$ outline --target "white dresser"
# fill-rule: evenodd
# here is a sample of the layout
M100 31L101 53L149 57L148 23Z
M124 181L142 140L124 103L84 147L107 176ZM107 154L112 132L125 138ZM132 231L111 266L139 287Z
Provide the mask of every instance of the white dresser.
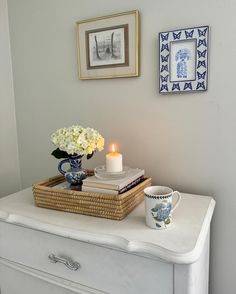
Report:
M182 201L174 213L172 226L165 230L152 230L145 225L144 208L144 202L140 205L126 218L122 221L116 221L62 212L35 207L32 195L31 188L18 192L0 200L0 282L1 294L70 294L74 293L87 294L99 294L103 293L124 294L208 294L209 240L210 224L215 204L214 200L210 197L186 194L182 194Z

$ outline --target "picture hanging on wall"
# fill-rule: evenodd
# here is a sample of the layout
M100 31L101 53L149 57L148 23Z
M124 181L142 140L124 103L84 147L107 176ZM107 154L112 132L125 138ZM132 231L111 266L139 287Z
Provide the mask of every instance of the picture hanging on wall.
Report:
M77 22L78 61L79 73L80 79L100 79L107 78L130 77L139 76L139 12L136 10L117 14L80 21Z
M163 32L159 33L159 56L160 60L159 81L159 93L165 93L197 91L207 91L208 71L208 50L209 28L208 26L202 26L200 27Z

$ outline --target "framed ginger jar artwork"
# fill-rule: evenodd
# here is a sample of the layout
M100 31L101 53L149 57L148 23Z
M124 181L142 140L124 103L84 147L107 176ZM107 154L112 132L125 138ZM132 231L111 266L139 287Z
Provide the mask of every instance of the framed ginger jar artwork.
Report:
M77 23L78 64L79 78L83 80L90 79L120 78L123 77L136 77L140 75L139 56L139 12L136 10L100 17L79 21Z
M207 26L163 32L159 33L159 62L160 66L159 73L159 92L163 93L203 91L207 91L208 75L208 53L209 31L209 27Z

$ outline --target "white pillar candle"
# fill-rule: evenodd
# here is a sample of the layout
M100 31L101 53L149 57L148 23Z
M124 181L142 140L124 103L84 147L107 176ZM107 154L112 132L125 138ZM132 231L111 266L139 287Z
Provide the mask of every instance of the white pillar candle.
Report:
M113 143L112 148L112 152L106 154L106 171L109 172L121 172L123 170L122 161L122 154L118 153L115 149L115 145Z

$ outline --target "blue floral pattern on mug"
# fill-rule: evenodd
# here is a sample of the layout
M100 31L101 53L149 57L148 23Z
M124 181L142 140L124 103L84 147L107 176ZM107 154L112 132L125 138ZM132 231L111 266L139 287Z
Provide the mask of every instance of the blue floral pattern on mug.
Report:
M161 225L157 223L159 222L164 222L165 224L169 224L170 222L170 215L172 206L170 202L166 201L161 202L163 203L156 204L154 208L151 209L151 212L152 216L155 220L158 227L161 227Z

